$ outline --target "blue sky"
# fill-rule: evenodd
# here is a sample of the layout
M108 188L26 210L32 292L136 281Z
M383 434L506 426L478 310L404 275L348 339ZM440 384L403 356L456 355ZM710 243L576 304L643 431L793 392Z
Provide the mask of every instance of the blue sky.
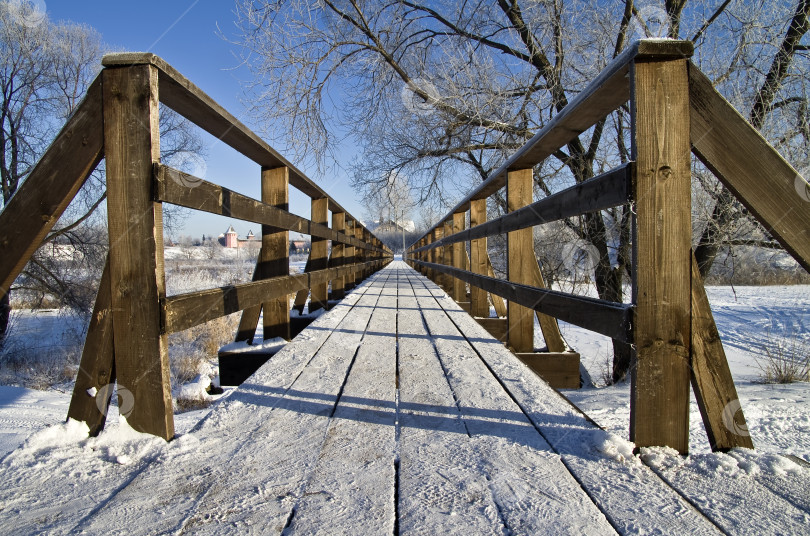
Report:
M159 55L244 123L261 134L260 126L252 121L241 101L243 95L242 82L250 80L251 75L247 68L239 65L239 49L221 36L235 38L234 0L141 0L137 1L99 0L44 0L50 20L66 20L88 24L97 30L110 49L124 51L147 51ZM259 197L259 167L218 141L206 135L206 179L253 197ZM197 236L223 233L231 223L242 237L250 228L259 233L259 225L209 215L193 211L177 233ZM366 215L344 176L318 177L314 171L290 159L324 188L349 212L361 219ZM309 198L291 188L291 211L309 217Z

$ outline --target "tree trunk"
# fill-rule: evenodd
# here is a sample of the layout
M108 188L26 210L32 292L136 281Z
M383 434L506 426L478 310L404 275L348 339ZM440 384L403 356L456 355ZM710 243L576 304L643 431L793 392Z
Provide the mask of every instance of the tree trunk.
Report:
M3 347L8 330L11 310L10 303L10 290L0 299L0 350Z

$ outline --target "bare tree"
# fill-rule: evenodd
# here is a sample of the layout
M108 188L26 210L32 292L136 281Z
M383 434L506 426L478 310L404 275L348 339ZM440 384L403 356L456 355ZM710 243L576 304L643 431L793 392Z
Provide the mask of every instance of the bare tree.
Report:
M393 0L385 3L359 0L266 0L239 2L238 11L244 43L250 54L246 59L256 75L252 94L258 116L274 126L282 122L288 147L304 157L327 160L345 135L351 137L362 151L354 166L355 186L369 190L382 187L393 173L407 174L419 203L445 208L490 173L555 115L634 39L645 37L693 37L700 47L695 59L735 104L751 100L751 80L760 80L764 63L778 56L777 33L794 9L787 0L752 5L743 1L676 0L636 2L625 0L615 8L594 0L491 0L471 4L447 1ZM582 181L629 159L629 117L624 107L560 149L535 171L536 194L542 196ZM621 207L564 221L568 231L595 251L594 282L601 299L621 302L630 260L630 212ZM614 379L623 378L629 366L630 348L614 341ZM715 183L707 180L701 196L719 191ZM805 81L794 77L791 88L804 91ZM764 109L800 108L799 102ZM801 132L798 117L790 122ZM504 202L496 196L496 208ZM800 45L794 54L805 52Z
M99 70L103 47L100 36L91 27L69 23L55 23L33 12L29 3L1 1L0 6L0 117L2 121L0 132L0 177L2 184L4 206L26 178L56 132L75 109ZM35 254L11 289L0 301L0 344L8 327L11 291L22 291L32 301L52 299L58 304L86 313L91 309L107 249L105 206L106 192L103 165L86 182L42 244ZM171 162L184 154L200 155L201 142L188 121L173 113L161 110L162 157ZM166 219L169 228L183 213L169 210Z

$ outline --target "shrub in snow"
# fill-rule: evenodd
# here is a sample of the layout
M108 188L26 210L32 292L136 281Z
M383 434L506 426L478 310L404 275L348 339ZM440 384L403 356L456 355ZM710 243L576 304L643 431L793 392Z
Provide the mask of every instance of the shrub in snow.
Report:
M768 342L762 346L764 357L756 360L761 372L761 380L765 383L789 383L810 381L810 342L795 335L778 337L772 337L769 332L767 336Z

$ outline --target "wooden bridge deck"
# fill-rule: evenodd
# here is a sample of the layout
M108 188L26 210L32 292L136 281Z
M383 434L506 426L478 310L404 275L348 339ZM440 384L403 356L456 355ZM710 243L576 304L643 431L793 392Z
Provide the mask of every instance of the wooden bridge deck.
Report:
M531 372L432 283L399 261L374 275L289 344L217 408L198 427L176 441L185 443L146 465L98 478L98 491L78 485L74 496L48 497L49 489L25 490L24 475L19 475L0 495L6 506L0 524L16 532L97 533L111 530L129 534L181 533L342 534L498 534L717 533L724 519L702 514L698 497L716 482L673 477L667 482L635 458L625 459L620 453L621 442L596 427ZM776 511L786 512L788 531L801 527L803 515L790 501L772 493L754 509L746 500L751 488L733 488L728 493L738 498L724 506L733 522L746 507L754 531ZM74 506L54 513L54 503ZM16 499L28 495L29 509Z

